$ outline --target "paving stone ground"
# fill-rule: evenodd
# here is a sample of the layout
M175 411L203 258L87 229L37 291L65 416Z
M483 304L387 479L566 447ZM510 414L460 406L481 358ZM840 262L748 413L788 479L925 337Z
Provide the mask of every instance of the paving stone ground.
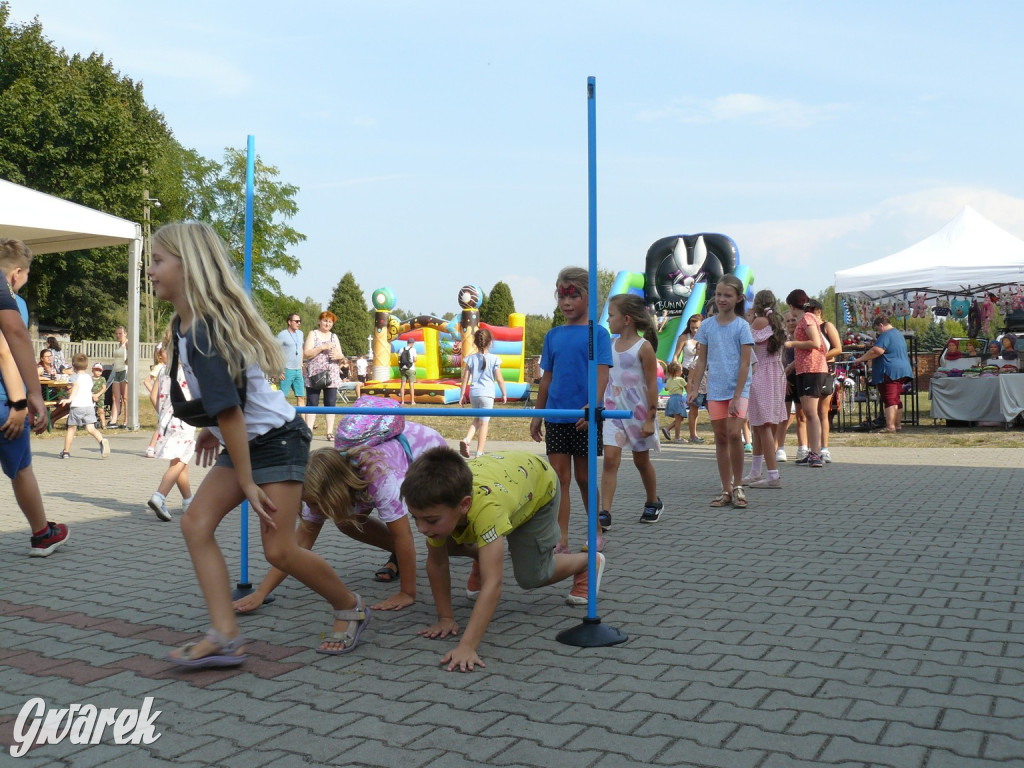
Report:
M193 639L208 623L177 524L160 523L144 506L165 465L142 457L145 437L116 436L111 459L101 461L85 438L78 439L72 461L58 460L59 441L37 441L35 465L50 518L71 524L72 538L64 549L47 559L27 558L28 532L8 484L0 484L0 766L290 766L327 765L450 768L462 766L720 766L724 768L1024 766L1024 454L1018 449L835 448L835 462L821 471L782 464L783 489L752 491L746 511L707 507L719 486L712 447L670 445L655 459L665 514L657 525L638 525L644 494L631 463L623 462L597 615L629 637L614 647L578 648L557 643L555 634L579 624L586 611L564 605L565 585L523 593L507 574L503 598L480 652L488 668L471 673L447 673L436 664L450 642L426 640L415 632L435 619L426 578L421 572L418 604L398 613L376 613L357 651L345 657L321 657L311 650L328 623L327 605L292 579L280 587L275 603L241 619L251 658L239 671L180 672L160 659L171 645ZM18 713L35 696L51 706L139 707L152 696L159 739L150 744L117 745L108 734L97 744L43 744L16 760L8 754ZM317 546L353 589L374 602L390 589L372 580L383 555L326 528ZM234 579L239 575L239 515L231 514L219 534ZM250 577L256 582L266 571L255 526L250 526ZM573 546L583 543L579 497L574 501ZM454 605L464 626L472 604L457 590ZM524 443L492 445L492 451L540 448ZM456 586L459 590L470 567L456 560Z

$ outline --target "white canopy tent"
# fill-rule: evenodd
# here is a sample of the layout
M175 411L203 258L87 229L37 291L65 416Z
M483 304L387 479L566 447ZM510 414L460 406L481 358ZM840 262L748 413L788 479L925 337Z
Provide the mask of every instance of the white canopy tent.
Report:
M899 252L854 268L835 272L835 293L858 294L873 300L901 295L905 292L922 292L930 295L950 293L965 295L977 295L1004 285L1024 282L1024 242L985 218L970 206L966 206L956 217L936 233Z
M138 410L139 332L140 316L139 308L140 294L139 280L143 242L140 224L98 211L0 179L0 236L24 241L36 255L124 244L129 247L129 360L129 371L127 404L129 424L135 429L139 429ZM88 311L88 307L80 307L81 311Z

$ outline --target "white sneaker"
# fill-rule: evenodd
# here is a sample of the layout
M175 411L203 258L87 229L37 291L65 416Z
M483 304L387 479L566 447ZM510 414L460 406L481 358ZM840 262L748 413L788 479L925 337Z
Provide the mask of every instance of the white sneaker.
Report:
M797 461L804 459L808 455L809 451L808 446L798 446L797 453Z
M166 506L166 499L155 492L147 503L150 508L156 515L159 519L166 522L172 519L171 515Z
M759 481L763 479L763 474L759 474L755 475L751 472L744 476L741 481L743 485L748 485L754 482Z
M828 448L822 448L819 455L825 463L831 463L832 459Z
M787 457L786 453L784 449L781 448L776 451L776 462L787 462Z

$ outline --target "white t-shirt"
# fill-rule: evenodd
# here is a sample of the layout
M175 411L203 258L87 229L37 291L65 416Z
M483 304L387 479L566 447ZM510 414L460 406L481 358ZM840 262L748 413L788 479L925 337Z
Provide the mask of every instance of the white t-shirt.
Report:
M87 408L93 406L92 395L92 376L88 373L73 373L70 380L73 389L77 383L77 389L70 401L70 407L75 408Z

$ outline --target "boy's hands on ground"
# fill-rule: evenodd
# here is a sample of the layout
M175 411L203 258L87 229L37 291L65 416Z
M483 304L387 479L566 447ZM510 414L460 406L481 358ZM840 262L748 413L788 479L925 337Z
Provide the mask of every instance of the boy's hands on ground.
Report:
M415 603L415 598L403 592L400 592L376 604L371 606L371 610L400 610Z
M459 626L453 618L443 618L429 627L418 631L418 635L434 639L442 639L450 635L455 637L459 632Z
M453 671L457 666L461 672L469 671L473 671L476 665L485 668L486 664L480 659L475 650L460 643L460 644L446 654L441 660L441 664L447 664L447 671Z

